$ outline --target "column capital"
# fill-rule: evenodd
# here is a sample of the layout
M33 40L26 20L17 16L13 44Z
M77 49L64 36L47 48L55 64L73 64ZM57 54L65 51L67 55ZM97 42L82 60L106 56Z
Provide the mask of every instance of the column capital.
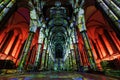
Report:
M84 9L80 8L80 9L77 15L77 21L78 27L80 32L85 31L86 31L85 21L84 16Z

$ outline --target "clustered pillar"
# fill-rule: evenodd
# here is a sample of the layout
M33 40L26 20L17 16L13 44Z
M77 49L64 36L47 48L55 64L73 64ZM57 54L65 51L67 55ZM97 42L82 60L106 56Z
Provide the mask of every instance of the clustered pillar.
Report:
M35 9L33 8L30 12L30 25L29 34L24 46L22 53L22 55L20 59L20 61L18 67L19 70L24 70L25 68L26 60L28 53L30 49L31 44L35 33L37 29L37 18Z
M78 13L78 27L83 39L84 44L87 55L90 65L90 68L94 70L98 69L96 67L96 66L95 62L92 51L89 40L87 34L86 30L87 32L85 25L84 14L84 10L80 8L79 12Z
M74 51L75 52L75 56L76 60L77 70L80 71L81 62L80 59L80 54L78 48L78 42L77 33L75 27L73 27L72 31L73 29L73 32L72 39ZM74 26L74 25L73 24L73 26Z
M37 70L39 69L40 63L40 59L42 55L42 51L41 53L43 43L45 38L44 37L44 33L43 35L44 29L43 27L40 29L38 41L38 47L35 60L34 69ZM43 23L42 27L43 25L44 25Z

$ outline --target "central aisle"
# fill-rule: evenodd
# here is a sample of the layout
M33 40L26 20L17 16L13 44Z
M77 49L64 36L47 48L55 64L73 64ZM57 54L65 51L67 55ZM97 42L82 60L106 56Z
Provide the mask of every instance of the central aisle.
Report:
M19 73L13 74L8 74L0 75L0 80L120 80L115 78L109 77L107 77L102 75L98 75L86 73L82 73L72 72L41 72L37 73L39 72L35 73L31 72L32 73L28 73L18 74Z

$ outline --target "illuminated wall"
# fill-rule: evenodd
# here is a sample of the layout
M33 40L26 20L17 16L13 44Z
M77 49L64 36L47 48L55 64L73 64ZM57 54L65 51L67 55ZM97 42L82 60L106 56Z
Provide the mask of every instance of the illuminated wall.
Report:
M4 28L0 30L0 60L12 60L15 64L16 62L16 66L18 64L21 54L22 56L21 52L25 43L26 40L28 36L29 26L29 21L30 19L29 14L29 10L27 8L21 7L17 9L18 10L14 12L8 21L6 21L6 24ZM29 49L31 49L28 55L29 55L28 59L28 61L30 57L31 58L30 63L33 63L35 56L36 52L35 52L37 48L35 47L37 47L37 43L38 33L36 33L32 42L31 48Z
M96 1L92 0L92 2L90 2L87 0L88 2L86 3L85 10L85 15L86 23L87 31L89 38L93 53L94 57L94 58L99 69L101 69L100 62L104 60L112 60L116 58L120 57L120 41L116 35L115 31L112 29L111 24L110 26L108 22L100 10L95 7L95 2ZM87 60L86 55L83 42L82 41L81 43L82 39L80 34L78 34L79 42L79 49L81 53L83 65L87 65L87 62L89 65L88 60L88 58ZM79 31L78 33L80 33Z

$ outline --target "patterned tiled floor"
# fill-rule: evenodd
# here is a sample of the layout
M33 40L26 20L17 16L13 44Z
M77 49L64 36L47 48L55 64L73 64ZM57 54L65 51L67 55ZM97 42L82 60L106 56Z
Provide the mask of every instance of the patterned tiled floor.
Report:
M120 80L115 78L109 77L108 77L101 75L97 75L85 73L70 72L38 72L40 73L36 72L38 73L34 73L30 72L32 73L26 73L22 74L24 73L20 74L19 73L13 74L4 74L0 75L0 80Z

